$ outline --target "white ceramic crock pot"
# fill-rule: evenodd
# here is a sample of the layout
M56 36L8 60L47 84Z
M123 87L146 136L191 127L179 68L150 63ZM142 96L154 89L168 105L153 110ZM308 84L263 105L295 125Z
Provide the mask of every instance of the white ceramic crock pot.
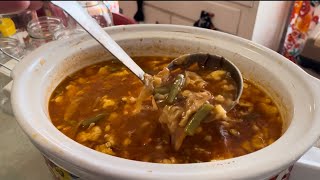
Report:
M196 52L207 52L224 56L237 65L242 72L244 77L258 82L274 97L282 112L285 122L282 137L269 146L253 153L239 157L220 161L194 164L161 164L141 162L124 159L108 155L92 150L73 141L60 132L51 124L48 112L48 100L55 87L69 74L76 71L85 66L111 58L110 54L103 50L97 42L87 35L83 35L50 43L41 47L26 57L17 65L12 73L14 81L11 97L14 113L21 127L44 156L56 165L76 176L85 179L182 179L270 179L292 166L314 143L320 136L320 82L307 74L296 65L275 52L247 40L223 33L210 30L191 27L170 25L132 25L105 28L107 32L131 55L169 55L174 56L185 53Z

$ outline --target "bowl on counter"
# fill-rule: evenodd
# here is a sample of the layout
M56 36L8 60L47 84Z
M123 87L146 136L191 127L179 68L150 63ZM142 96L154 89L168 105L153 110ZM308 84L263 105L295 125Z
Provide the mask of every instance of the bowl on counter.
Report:
M258 151L239 157L213 162L190 164L161 164L136 161L119 158L101 153L81 145L66 136L56 129L50 120L48 110L48 102L51 94L57 85L68 75L86 66L113 58L110 54L103 50L97 42L87 35L81 35L49 43L37 49L25 57L15 68L12 72L13 84L11 97L14 114L19 124L35 146L41 151L55 177L64 176L73 179L104 179L108 178L117 179L172 179L176 178L191 179L258 179L287 178L293 165L316 141L320 135L320 82L306 73L296 65L274 51L239 37L215 31L192 27L172 25L130 25L123 26L109 27L105 29L131 56L155 55L177 56L184 53L201 52L207 52L224 56L238 66L244 77L257 82L271 95L282 113L284 121L283 126L283 135L276 141L270 145Z

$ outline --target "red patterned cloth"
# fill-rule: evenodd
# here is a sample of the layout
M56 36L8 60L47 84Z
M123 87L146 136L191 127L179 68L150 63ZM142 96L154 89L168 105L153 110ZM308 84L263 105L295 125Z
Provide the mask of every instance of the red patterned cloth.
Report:
M290 20L290 22L286 36L282 53L283 55L292 61L295 62L297 57L300 53L307 38L309 33L310 33L319 22L320 10L320 2L319 0L317 1L295 1L294 3L294 7L291 13Z

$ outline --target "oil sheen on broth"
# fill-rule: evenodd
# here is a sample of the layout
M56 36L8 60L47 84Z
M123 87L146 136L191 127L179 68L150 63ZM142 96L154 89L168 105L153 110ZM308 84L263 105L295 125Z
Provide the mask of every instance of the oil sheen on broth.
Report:
M282 119L278 109L270 97L252 82L244 79L244 89L239 103L224 117L214 117L210 115L196 128L194 135L186 137L178 151L172 148L170 134L159 121L164 107L155 108L151 100L143 104L143 109L137 113L135 111L139 94L143 87L142 82L117 60L103 62L89 66L69 76L59 84L52 94L49 103L49 111L52 122L60 131L77 142L83 145L106 154L139 161L162 163L195 163L226 159L243 155L256 151L269 145L279 138L282 132ZM134 61L149 74L156 74L164 68L172 59L167 57L134 57ZM228 93L234 90L227 85L226 79L221 78L213 78L204 86L217 101L225 102L229 99ZM205 74L198 74L206 80Z

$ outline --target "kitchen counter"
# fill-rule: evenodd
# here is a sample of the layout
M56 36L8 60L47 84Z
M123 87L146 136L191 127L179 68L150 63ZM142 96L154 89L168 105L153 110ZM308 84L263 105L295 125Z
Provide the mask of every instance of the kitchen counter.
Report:
M1 110L0 111L0 161L0 179L7 180L41 180L50 179L51 177L50 171L48 169L41 154L32 144L19 126L14 117L8 115Z
M0 132L0 180L44 180L51 179L51 175L40 152L34 147L28 138L24 133L13 116L11 114L11 109L7 99L4 95L2 91L0 91ZM8 83L11 79L4 75L0 73L0 89L2 89L4 85Z

